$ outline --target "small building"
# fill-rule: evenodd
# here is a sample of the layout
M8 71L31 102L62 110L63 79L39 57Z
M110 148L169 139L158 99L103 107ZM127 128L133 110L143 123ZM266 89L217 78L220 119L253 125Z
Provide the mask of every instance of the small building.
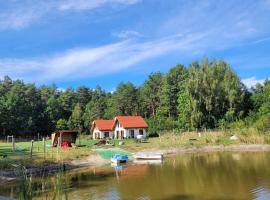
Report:
M113 130L115 121L113 120L94 120L91 127L91 131L93 134L93 139L114 138L113 137L114 132Z
M148 126L144 119L140 116L116 116L114 122L115 120L114 129L114 138L120 139L127 138L136 138L138 134L139 135L143 135L146 136L146 131L148 127Z
M59 145L63 145L61 143L65 142L69 144L69 146L75 145L76 144L76 140L79 133L79 130L58 130L51 134L51 138L53 147L55 147ZM58 141L60 141L60 144L58 144Z

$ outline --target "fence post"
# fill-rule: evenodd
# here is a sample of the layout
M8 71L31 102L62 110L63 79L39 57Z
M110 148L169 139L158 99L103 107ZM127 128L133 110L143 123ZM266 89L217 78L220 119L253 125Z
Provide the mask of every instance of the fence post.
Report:
M12 137L12 147L14 153L15 151L15 139L13 135Z
M31 145L30 158L32 158L33 152L33 148L34 140L31 140Z
M44 147L43 151L44 149L44 155L46 152L46 142L44 136L43 139L43 149Z
M40 134L38 132L38 153L39 151L39 146L40 138Z
M59 153L59 148L61 147L60 140L61 140L59 136L58 138L57 147L57 153Z

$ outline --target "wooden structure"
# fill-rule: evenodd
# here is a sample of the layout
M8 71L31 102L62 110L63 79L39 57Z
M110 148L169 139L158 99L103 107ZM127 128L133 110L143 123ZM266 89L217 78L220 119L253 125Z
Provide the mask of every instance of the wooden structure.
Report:
M79 130L58 130L60 131L55 131L55 132L51 134L52 146L54 147L58 147L56 146L61 145L62 142L67 142L71 144L75 144L76 142L77 137L79 132ZM58 141L60 141L60 144L58 144Z

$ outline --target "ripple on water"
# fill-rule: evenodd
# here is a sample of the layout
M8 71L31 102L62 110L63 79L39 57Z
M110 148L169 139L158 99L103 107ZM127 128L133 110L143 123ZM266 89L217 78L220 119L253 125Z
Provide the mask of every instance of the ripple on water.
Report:
M254 188L251 190L251 193L255 195L254 196L256 197L256 200L270 200L270 191L267 189L261 186L260 187Z

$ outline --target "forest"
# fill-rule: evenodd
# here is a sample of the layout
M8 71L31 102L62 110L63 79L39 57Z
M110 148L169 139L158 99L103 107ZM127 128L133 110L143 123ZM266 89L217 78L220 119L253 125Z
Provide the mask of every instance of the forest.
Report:
M120 83L114 92L107 92L99 86L93 89L82 86L75 89L71 88L60 90L54 85L49 86L43 85L38 87L33 84L27 84L20 80L13 80L7 76L0 81L0 136L3 137L10 134L23 137L38 134L48 135L56 129L80 129L87 134L92 121L96 119L112 119L118 115L140 115L146 118L149 125L148 133L151 135L163 130L194 130L201 129L254 127L262 132L270 130L270 81L268 80L249 89L242 83L239 77L226 61L214 59L210 61L206 58L200 62L193 62L189 66L179 65L174 66L166 73L155 72L149 75L142 85L136 87L132 82Z

